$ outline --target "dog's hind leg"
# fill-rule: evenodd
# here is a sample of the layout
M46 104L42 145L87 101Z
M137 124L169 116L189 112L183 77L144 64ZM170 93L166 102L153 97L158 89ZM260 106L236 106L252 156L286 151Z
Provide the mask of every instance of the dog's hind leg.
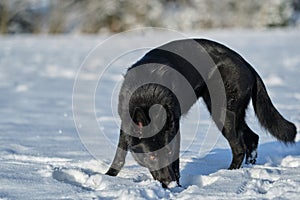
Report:
M245 122L244 122L242 126L242 130L243 134L244 142L246 146L246 158L245 163L248 164L255 164L257 156L257 149L259 138L259 136L251 130Z
M223 128L222 127L222 132L224 136L228 141L231 148L232 154L232 161L230 167L227 169L236 169L240 168L244 158L245 154L245 150L243 141L242 134L237 128L237 121L238 117L235 112L230 111L226 111L226 116Z
M227 108L217 108L215 109L220 110L219 113L213 114L212 114L211 109L211 102L210 97L208 92L206 92L203 96L204 101L206 104L209 111L212 115L213 119L217 126L229 143L230 146L232 151L232 161L230 166L229 169L236 169L240 168L242 163L245 156L245 151L246 149L244 144L244 140L242 134L243 134L240 130L239 132L238 126L240 121L244 121L245 111L245 107L247 106L239 106L238 102L234 101L235 100L227 101ZM220 115L224 109L226 116L224 120L224 121L219 119L221 119Z

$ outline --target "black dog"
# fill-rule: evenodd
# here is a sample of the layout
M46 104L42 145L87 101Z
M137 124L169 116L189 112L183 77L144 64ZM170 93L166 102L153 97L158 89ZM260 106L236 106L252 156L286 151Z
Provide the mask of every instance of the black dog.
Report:
M179 123L181 116L186 113L199 97L202 97L217 126L228 141L231 148L233 157L229 169L239 169L246 154L246 163L255 163L257 155L256 151L259 138L248 126L245 121L245 112L251 98L255 111L260 123L277 139L286 143L294 143L296 128L294 124L284 119L272 104L262 80L254 69L239 54L219 43L203 39L187 39L168 43L152 50L130 68L128 70L119 95L119 106L118 111L121 118L122 124L117 152L110 168L106 174L116 176L124 164L127 151L131 152L136 161L149 169L154 179L160 181L163 187L167 187L170 182L176 181L178 185L180 176L179 167L180 136Z

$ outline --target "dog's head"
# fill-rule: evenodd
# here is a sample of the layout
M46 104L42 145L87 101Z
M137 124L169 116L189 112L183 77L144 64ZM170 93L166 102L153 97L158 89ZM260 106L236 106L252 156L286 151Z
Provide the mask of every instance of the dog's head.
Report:
M174 163L178 161L179 153L180 136L177 132L179 128L178 120L174 121L172 114L168 110L166 115L162 116L158 110L154 111L150 114L149 110L144 108L139 107L135 109L132 118L135 125L132 129L136 137L130 137L130 150L132 155L137 162L141 165L148 168L152 175L154 179L162 183L162 186L166 188L171 181L176 181L176 171L174 167ZM164 124L162 125L162 121Z
M130 152L136 161L141 165L149 169L154 179L160 181L163 187L167 187L169 183L176 180L176 172L178 175L178 167L176 171L173 163L178 162L180 138L179 134L180 105L178 101L173 93L167 88L158 84L146 84L134 90L131 86L135 84L130 82L122 84L123 89L119 97L119 113L122 120L122 130L127 136L127 141Z

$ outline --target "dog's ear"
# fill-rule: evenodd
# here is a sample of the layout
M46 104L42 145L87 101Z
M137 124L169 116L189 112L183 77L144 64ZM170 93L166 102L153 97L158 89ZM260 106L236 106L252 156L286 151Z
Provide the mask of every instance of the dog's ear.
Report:
M146 115L142 108L138 107L137 106L134 110L133 117L133 121L139 126L145 126L147 124L147 120Z

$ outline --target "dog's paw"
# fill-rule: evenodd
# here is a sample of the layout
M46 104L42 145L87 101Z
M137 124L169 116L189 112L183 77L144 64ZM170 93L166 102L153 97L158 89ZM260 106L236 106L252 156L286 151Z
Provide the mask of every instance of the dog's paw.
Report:
M254 164L256 163L257 155L257 149L252 150L251 152L247 152L246 155L245 165L246 164Z
M118 176L116 175L120 172L118 170L111 168L105 173L105 175L114 176Z

